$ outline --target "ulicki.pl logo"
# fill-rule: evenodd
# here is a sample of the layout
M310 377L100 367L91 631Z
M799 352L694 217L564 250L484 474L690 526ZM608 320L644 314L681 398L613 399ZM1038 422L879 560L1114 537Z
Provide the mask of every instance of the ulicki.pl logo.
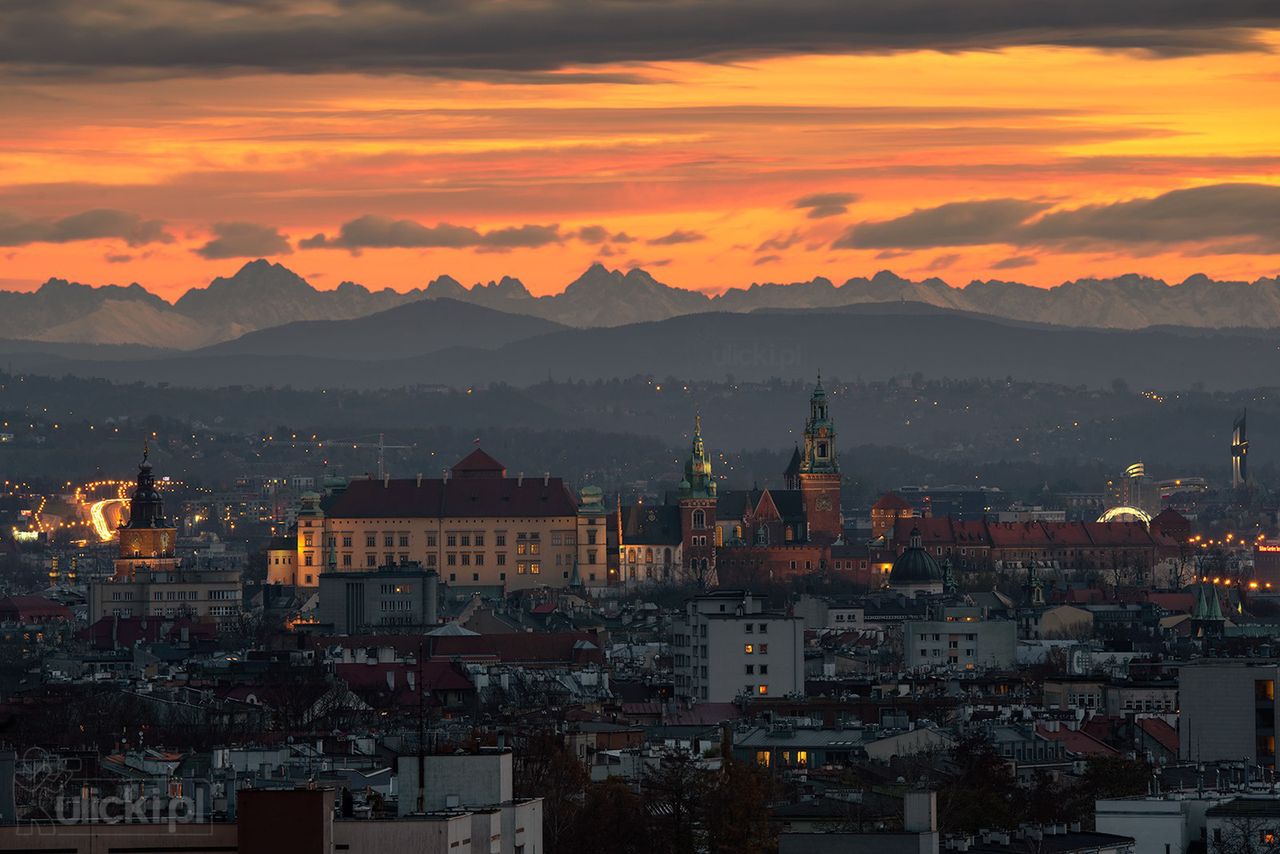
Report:
M29 833L65 835L100 825L140 824L173 826L201 822L206 814L204 799L207 787L189 786L186 792L180 780L166 778L162 775L142 779L92 778L79 774L83 767L77 758L56 754L41 748L31 748L24 752L15 769L15 796L20 826Z

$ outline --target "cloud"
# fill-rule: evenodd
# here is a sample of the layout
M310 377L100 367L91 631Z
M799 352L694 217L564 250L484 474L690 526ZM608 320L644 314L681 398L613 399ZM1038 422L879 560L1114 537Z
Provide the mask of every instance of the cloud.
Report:
M1022 268L1036 265L1038 262L1035 257L1023 255L1006 257L990 265L990 269L995 270L1002 270Z
M214 238L192 252L209 260L248 257L256 258L291 254L293 250L288 241L276 228L247 222L225 222L212 225Z
M1007 198L975 201L952 202L932 208L918 209L907 215L884 221L862 223L851 227L831 245L838 249L924 248L928 247L972 245L1007 242L1015 229L1032 215L1048 207L1047 203Z
M905 250L885 249L875 254L875 259L880 260L890 260L907 256L914 253L910 250Z
M804 239L799 230L794 230L787 234L778 234L760 243L755 250L756 252L775 251L784 251Z
M340 248L355 253L372 248L471 248L490 251L506 251L516 248L531 248L562 243L565 238L557 225L525 225L501 228L483 233L474 228L446 223L428 226L406 219L397 220L377 215L366 215L342 224L336 237L319 234L299 241L299 249Z
M777 262L781 260L781 256L774 254L764 255L757 258L753 261L753 266L760 266Z
M31 219L0 212L0 246L21 246L36 243L64 243L102 239L118 239L133 248L152 243L173 243L174 237L164 230L164 224L158 220L145 220L135 214L109 209L95 209L57 219Z
M629 243L634 239L622 232L612 233L605 227L600 225L583 226L570 236L575 237L582 242L591 245L596 245L608 242L619 243Z
M129 254L120 254L108 253L104 255L104 260L113 264L127 263L133 260L133 256Z
M1270 243L1272 252L1278 251L1276 237L1280 232L1280 186L1256 184L1218 184L1171 191L1157 196L1050 212L1019 231L1019 242L1098 246L1103 245L1153 243L1158 244L1198 243L1226 238L1253 238Z
M960 260L961 255L952 253L937 256L929 261L924 270L931 272L947 269Z
M1052 248L1059 251L1094 251L1119 247L1151 253L1177 247L1188 255L1237 254L1280 254L1280 186L1257 184L1217 184L1170 191L1156 196L1047 211L1048 203L1031 200L1005 199L954 202L915 211L895 219L854 225L832 244L837 249L881 248L887 250L989 244ZM1008 267L1029 265L1032 261L1007 259Z
M841 192L831 192L807 195L796 200L791 204L793 208L808 210L808 217L815 219L839 215L847 212L848 205L860 200L860 195L855 193Z
M701 233L694 231L677 229L663 236L647 240L646 243L652 246L666 246L696 242L704 240L706 236Z
M896 0L792 0L661 0L583 4L578 0L511 3L506 0L437 0L428 4L406 0L338 0L321 4L307 0L166 0L137 15L136 0L15 0L0 18L0 58L13 71L35 73L148 72L154 74L393 72L517 79L572 67L573 74L541 75L543 79L599 77L583 66L687 60L716 61L795 54L989 50L1026 45L1052 45L1175 55L1266 49L1260 33L1280 25L1280 6L1260 0L1080 0L1071 4L1030 3L1025 0L969 0L957 15L955 0L920 0L906 5Z

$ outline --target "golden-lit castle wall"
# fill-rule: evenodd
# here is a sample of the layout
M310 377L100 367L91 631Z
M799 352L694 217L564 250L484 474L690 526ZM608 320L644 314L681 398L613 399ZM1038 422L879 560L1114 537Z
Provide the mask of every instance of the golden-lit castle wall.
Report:
M173 557L176 540L176 529L164 528L120 528L119 533L119 556L124 559Z
M547 586L566 586L570 580L577 549L579 519L575 516L546 517L368 518L327 517L299 521L297 536L297 565L293 572L297 586L314 587L332 559L335 571L373 571L382 565L415 562L436 571L444 582L462 586L493 586L514 589ZM604 532L601 526L597 553L599 581L605 580ZM582 567L583 582L591 582L588 568ZM280 566L280 577L288 574L288 567Z

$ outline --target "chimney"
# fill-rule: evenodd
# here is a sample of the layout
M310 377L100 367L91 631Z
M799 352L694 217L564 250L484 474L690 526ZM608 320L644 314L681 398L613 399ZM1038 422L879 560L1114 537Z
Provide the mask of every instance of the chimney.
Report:
M936 793L932 791L907 792L904 798L904 818L903 829L908 832L917 833L931 833L937 831L936 803Z
M442 478L444 483L446 483L450 480L451 470L448 468L444 468L442 471Z
M548 486L549 484L550 472L544 472L543 483L544 488Z
M423 476L422 473L417 473L416 484L417 488L421 488Z
M388 690L394 691L396 679L395 676L395 671L390 669L385 673Z
M384 474L383 481L384 488L389 488L389 481L390 477L388 472L387 474Z
M406 673L406 679L407 685L410 690L414 690L416 686L416 673L412 670L408 670Z
M517 486L522 488L523 483L524 473L520 472L517 478Z

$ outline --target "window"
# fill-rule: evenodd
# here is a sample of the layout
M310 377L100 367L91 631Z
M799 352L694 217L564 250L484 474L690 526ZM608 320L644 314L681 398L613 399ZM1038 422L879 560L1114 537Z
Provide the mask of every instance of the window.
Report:
M506 535L503 531L495 534L495 545L498 547L506 547Z
M755 669L754 665L748 663L745 667L745 671L746 675L754 675Z
M502 566L506 565L506 559L507 555L504 553L498 553L496 556L496 562L498 566Z
M485 536L484 533L476 533L474 536L474 543L475 547L480 548L484 547Z
M526 566L525 562L521 561L517 563L517 574L522 575L526 573Z
M763 633L767 633L768 629L768 623L760 623L758 627L759 632L763 634Z
M376 556L371 553L366 555L365 566L371 568L376 566Z
M692 514L692 527L695 529L701 529L705 527L706 521L705 512L700 509L695 509Z
M528 546L527 542L517 541L516 551L517 555L523 555L527 554Z
M768 694L768 686L764 684L758 685L758 693L761 697Z
M342 566L347 567L353 566L352 565L353 556L348 553L342 555Z
M448 553L446 556L446 565L451 566L456 566L457 557L455 553Z
M770 752L767 750L761 750L756 752L756 761L759 766L766 768L770 767Z
M304 547L310 548L314 546L313 535L310 531L304 534Z
M427 546L432 548L436 547L437 543L437 537L435 533L427 533Z
M484 566L485 561L485 557L483 553L479 553L474 555L474 565L478 567L480 566Z
M540 562L530 562L529 566L529 570L530 574L540 574Z
M372 548L376 546L376 536L373 534L367 534L365 538L365 544L366 548Z
M745 633L752 633L753 631L754 624L748 622L745 626Z
M759 675L766 675L768 672L768 664L760 664L759 667Z
M749 655L754 653L754 645L749 643L744 644L744 653Z
M594 529L588 529L587 534L587 541L588 545L597 545L597 531Z
M405 548L409 547L409 535L401 533L398 537L398 542L400 547Z
M759 649L760 654L768 654L768 644L760 644Z
M389 534L384 534L383 542L385 548L389 548L394 547L395 543L393 534L387 533Z
M454 533L448 533L446 536L446 545L449 547L456 547L457 543L457 535Z
M473 573L473 581L478 582L479 580L479 574L477 573Z
M463 533L460 537L460 545L464 547L470 547L471 543L471 535L468 533Z
M313 558L311 554L306 554L304 558L304 565L309 566L313 565Z
M342 539L342 544L344 548L352 548L352 535L344 535Z
M461 556L461 565L466 566L470 566L470 561L471 555L468 553L462 553Z

